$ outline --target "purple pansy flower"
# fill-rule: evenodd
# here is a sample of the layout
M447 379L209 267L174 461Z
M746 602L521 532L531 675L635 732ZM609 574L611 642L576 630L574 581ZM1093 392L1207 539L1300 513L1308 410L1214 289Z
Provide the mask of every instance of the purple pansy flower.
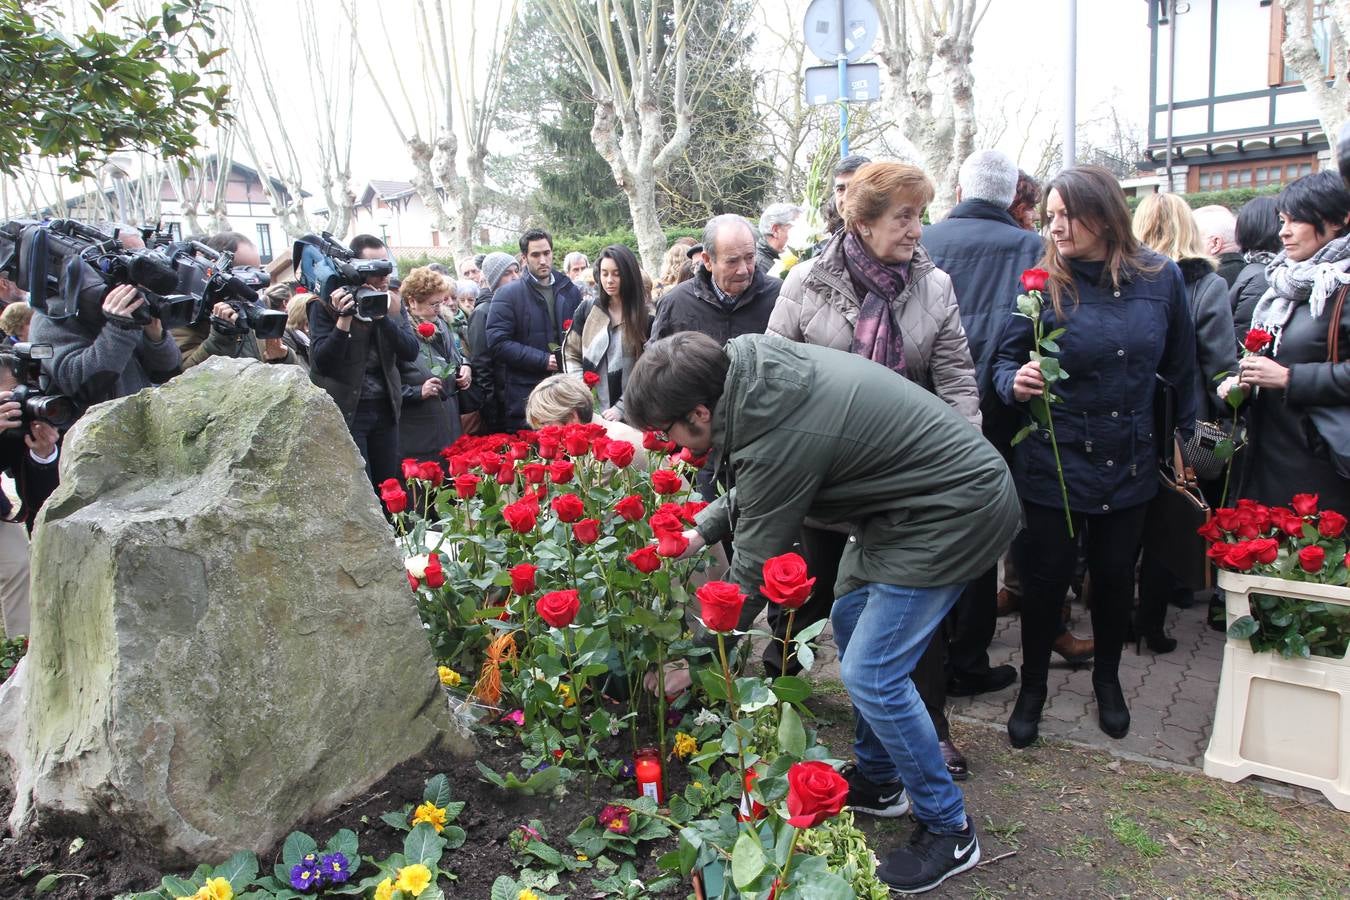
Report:
M333 884L340 884L346 882L351 874L348 860L340 851L324 856L321 861L320 870L326 883Z

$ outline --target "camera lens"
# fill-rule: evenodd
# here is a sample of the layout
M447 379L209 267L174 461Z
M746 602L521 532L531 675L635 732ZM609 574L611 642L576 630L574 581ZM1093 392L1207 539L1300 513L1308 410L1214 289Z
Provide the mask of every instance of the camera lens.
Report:
M75 419L76 413L74 403L70 398L61 395L32 396L25 401L26 411L31 418L46 421L56 427L64 427L69 424Z

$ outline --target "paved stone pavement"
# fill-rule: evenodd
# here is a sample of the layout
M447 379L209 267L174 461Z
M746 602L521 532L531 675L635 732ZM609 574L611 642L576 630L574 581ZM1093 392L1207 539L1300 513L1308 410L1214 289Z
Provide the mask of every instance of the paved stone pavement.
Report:
M1217 692L1224 636L1205 625L1206 606L1197 596L1197 603L1189 610L1168 609L1168 633L1179 641L1175 651L1155 656L1145 645L1138 654L1132 644L1124 649L1120 672L1121 684L1131 712L1131 730L1124 739L1112 740L1099 729L1090 678L1090 666L1072 667L1054 654L1048 686L1050 695L1041 720L1040 734L1098 748L1118 755L1200 768L1210 735ZM1005 727L1016 698L1017 683L1003 691L966 698L949 698L948 715ZM1001 618L990 650L991 665L1020 664L1020 619L1015 615ZM812 679L839 681L837 653L828 627L823 632ZM1088 614L1081 606L1074 605L1071 629L1082 638L1092 634Z

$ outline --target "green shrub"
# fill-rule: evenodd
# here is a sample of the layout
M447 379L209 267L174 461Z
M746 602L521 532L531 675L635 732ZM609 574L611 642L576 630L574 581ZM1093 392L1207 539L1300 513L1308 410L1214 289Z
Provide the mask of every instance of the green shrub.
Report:
M1258 188L1239 188L1181 194L1192 209L1196 209L1214 204L1224 206L1236 212L1253 197L1275 195L1281 190L1282 185L1269 185ZM1141 197L1132 197L1127 200L1132 213L1140 202Z

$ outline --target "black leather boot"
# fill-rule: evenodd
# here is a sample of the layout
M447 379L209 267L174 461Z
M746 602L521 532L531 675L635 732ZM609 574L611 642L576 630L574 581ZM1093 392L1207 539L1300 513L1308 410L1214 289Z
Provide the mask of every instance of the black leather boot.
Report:
M1114 740L1122 738L1128 733L1130 722L1130 713L1117 677L1107 681L1094 677L1093 685L1098 707L1100 729Z
M1010 742L1014 748L1026 748L1038 738L1038 727L1042 711L1047 695L1046 687L1031 687L1024 684L1017 697L1015 706L1007 725Z

